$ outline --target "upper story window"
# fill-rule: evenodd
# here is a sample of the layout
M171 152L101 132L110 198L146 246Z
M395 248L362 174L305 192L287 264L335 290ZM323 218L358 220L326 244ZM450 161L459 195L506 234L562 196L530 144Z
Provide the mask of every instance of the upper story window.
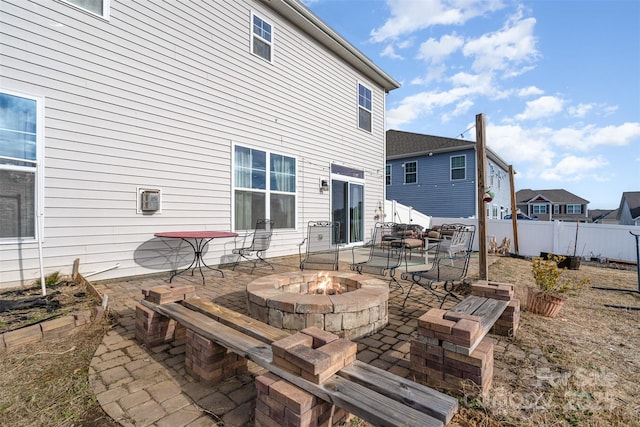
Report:
M235 230L248 230L254 228L257 220L266 218L274 220L274 228L295 228L296 220L296 158L235 145L234 154L234 190Z
M43 135L43 100L39 98L0 91L0 213L0 241L20 241L36 238L36 211L38 204L36 197L41 192L41 188L38 184L38 160L42 153Z
M566 213L569 214L580 214L582 213L581 206L580 204L567 204L566 207Z
M532 207L533 214L547 214L548 212L548 205L546 204L533 204Z
M391 185L391 169L392 171L391 165L387 164L385 168L385 184L387 185Z
M372 130L372 91L365 86L359 83L358 86L358 124L359 128L371 132Z
M404 182L405 184L412 183L416 183L417 181L417 162L408 162L404 164Z
M451 170L451 180L462 180L466 179L466 155L461 155L459 156L453 156L450 158Z
M64 0L80 8L107 19L109 18L109 6L110 0Z
M258 16L252 13L251 17L252 21L252 28L251 47L252 53L272 63L273 39L273 28L271 24Z

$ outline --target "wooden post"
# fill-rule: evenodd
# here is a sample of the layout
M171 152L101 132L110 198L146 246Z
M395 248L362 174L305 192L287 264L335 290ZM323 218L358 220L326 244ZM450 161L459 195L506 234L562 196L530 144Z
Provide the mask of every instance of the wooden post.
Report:
M511 212L513 233L514 249L514 254L519 254L518 238L517 221L517 203L515 194L514 173L513 166L509 165L510 190L511 196Z
M487 243L487 232L486 227L487 223L486 210L484 199L484 194L486 190L485 182L486 178L486 159L485 136L484 117L482 113L476 116L476 147L477 157L476 161L477 167L477 201L478 210L477 214L478 218L479 266L479 280L488 280Z

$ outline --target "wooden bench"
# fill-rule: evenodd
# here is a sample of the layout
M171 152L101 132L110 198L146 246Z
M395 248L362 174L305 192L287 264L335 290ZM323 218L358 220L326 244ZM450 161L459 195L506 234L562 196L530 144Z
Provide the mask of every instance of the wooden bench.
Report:
M417 337L411 341L411 369L415 378L423 384L459 393L463 391L465 381L470 380L478 386L483 394L487 392L491 384L493 375L493 341L484 338L491 330L506 335L513 335L518 328L520 308L518 299L513 299L514 292L511 284L484 281L480 281L471 285L473 293L449 310L431 309L418 319Z
M341 369L327 380L319 384L308 381L273 363L272 343L288 337L289 333L218 305L195 297L190 297L180 302L158 304L144 300L140 301L144 307L176 321L199 335L217 343L257 364L302 389L353 414L366 421L383 426L442 426L448 423L457 411L458 403L456 399L425 386L395 375L357 360Z

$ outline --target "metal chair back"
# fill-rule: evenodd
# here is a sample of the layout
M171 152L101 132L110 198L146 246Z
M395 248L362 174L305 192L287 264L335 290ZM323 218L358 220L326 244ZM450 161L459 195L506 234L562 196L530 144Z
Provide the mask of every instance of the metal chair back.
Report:
M303 241L298 245L299 249L300 269L327 269L338 270L339 250L338 239L340 232L340 223L329 221L309 221L307 229L307 235ZM305 250L303 255L302 251L303 246Z

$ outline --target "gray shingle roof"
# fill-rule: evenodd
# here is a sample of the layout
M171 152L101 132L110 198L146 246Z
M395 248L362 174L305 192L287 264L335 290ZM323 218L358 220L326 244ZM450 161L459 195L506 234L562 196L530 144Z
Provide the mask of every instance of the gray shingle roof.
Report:
M542 197L550 202L557 203L582 204L588 204L589 201L579 197L563 189L539 190L524 189L516 192L516 199L517 203L526 203L538 196Z
M623 192L620 207L621 210L623 201L626 200L629 207L630 212L633 219L640 217L640 191L634 192Z

